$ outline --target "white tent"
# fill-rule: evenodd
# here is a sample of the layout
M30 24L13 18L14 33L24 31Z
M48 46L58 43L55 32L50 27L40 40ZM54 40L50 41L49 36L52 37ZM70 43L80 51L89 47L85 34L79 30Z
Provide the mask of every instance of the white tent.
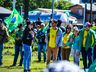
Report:
M3 7L0 7L0 14L11 14L12 11L7 9Z
M64 13L62 13L60 19L63 23L68 23L68 16Z

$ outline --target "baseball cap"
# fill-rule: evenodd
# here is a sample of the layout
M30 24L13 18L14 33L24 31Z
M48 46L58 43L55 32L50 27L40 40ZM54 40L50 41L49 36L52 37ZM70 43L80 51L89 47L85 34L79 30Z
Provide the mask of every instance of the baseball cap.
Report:
M76 26L72 29L75 31L79 32L78 26L77 28Z
M43 24L42 22L41 25L45 26L44 22Z
M84 27L88 27L86 26L90 27L91 25L91 23L90 22L86 22L84 25Z

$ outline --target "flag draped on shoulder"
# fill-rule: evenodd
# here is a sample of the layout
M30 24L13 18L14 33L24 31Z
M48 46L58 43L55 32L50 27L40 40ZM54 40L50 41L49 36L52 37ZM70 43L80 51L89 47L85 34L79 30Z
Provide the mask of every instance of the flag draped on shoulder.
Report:
M18 25L23 22L23 19L20 15L16 9L13 9L12 13L11 14L8 18L5 19L6 26L8 27L9 32L11 32L16 28L17 28Z
M49 28L49 23L44 27L43 32L46 33Z

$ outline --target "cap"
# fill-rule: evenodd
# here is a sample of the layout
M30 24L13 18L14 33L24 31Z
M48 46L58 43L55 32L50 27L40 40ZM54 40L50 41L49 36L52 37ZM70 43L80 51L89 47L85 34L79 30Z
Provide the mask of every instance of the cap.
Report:
M90 27L91 25L91 23L90 22L86 22L84 25L84 27L88 27L86 26Z
M56 23L57 25L57 21L53 19L52 22Z
M76 26L72 29L75 31L79 32L78 26L77 28Z
M45 24L43 23L40 24L43 26L45 26Z

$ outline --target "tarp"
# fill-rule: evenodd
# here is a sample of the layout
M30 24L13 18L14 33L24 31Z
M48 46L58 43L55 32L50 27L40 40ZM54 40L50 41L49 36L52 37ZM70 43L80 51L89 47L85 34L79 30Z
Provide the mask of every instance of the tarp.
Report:
M0 18L3 19L6 17L8 17L11 13L12 11L7 9L3 7L0 7Z
M0 7L0 14L11 14L12 11L7 9L3 7Z

